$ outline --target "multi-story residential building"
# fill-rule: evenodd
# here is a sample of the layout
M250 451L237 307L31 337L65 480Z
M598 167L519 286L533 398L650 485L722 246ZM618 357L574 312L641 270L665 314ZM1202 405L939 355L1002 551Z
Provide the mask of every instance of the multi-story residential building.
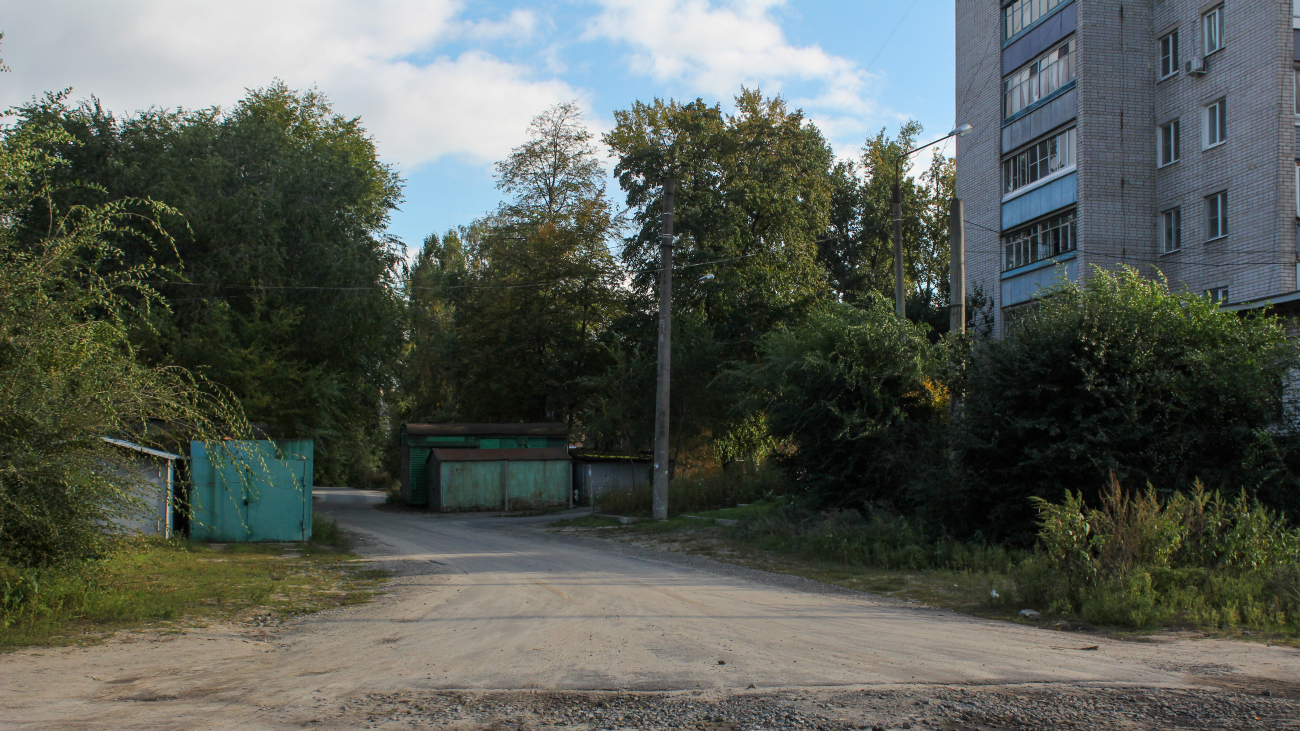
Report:
M993 300L996 330L1016 308L1026 305L1061 276L1078 279L1098 267L1132 266L1149 277L1163 273L1174 287L1202 293L1236 309L1274 305L1300 309L1298 232L1300 228L1299 71L1300 0L956 0L956 106L958 123L970 123L975 131L957 141L957 195L965 201L967 292L982 292Z

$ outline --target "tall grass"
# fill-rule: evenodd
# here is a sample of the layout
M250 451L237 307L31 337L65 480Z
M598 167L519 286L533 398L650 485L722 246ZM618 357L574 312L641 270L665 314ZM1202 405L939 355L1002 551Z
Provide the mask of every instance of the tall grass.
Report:
M876 513L865 516L854 510L816 512L792 503L777 506L766 515L742 522L736 529L740 538L766 550L796 554L809 559L865 567L904 570L938 569L962 571L1006 573L1013 567L1018 555L1000 546L961 542L931 535L918 523L905 517Z
M731 507L741 503L751 503L786 492L787 483L781 472L775 467L764 465L753 468L736 468L709 474L679 477L670 481L668 504L670 515L688 514L699 511ZM610 490L597 497L596 502L601 512L631 516L650 516L652 506L652 487L646 485L630 490Z
M1152 490L1126 493L1113 476L1097 508L1086 506L1080 494L1069 493L1061 504L1039 500L1039 552L1016 567L1015 575L1021 600L1057 613L1076 614L1091 622L1137 627L1170 624L1210 627L1256 626L1300 630L1300 530L1289 528L1282 517L1247 499L1244 493L1231 500L1196 484L1191 492L1162 499Z

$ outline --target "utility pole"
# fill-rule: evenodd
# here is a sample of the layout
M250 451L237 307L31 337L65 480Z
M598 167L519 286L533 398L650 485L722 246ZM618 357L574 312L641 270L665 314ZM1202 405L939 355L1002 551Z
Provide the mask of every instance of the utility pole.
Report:
M668 516L669 450L671 348L671 298L672 276L673 219L675 180L668 178L663 185L663 201L660 242L660 261L661 265L658 334L658 356L655 424L652 517L656 520L666 520Z
M896 312L899 319L906 319L905 291L902 236L902 219L901 215L902 197L901 185L898 181L899 176L896 172L896 180L892 189L894 280ZM901 167L901 157L898 165Z
M960 198L953 198L950 205L950 333L962 335L965 331L965 298L964 237L964 207Z

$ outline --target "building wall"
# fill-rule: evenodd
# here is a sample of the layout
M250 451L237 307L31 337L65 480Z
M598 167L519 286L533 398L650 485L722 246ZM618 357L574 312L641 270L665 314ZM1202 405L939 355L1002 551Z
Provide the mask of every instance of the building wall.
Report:
M1225 48L1208 57L1209 74L1193 78L1183 67L1187 60L1202 58L1201 14L1216 4L1194 0L1073 0L1071 10L1078 46L1076 87L1045 106L1004 126L1002 112L1002 74L1031 56L1021 52L1002 53L1001 1L956 0L956 77L958 122L971 123L976 132L957 141L957 194L966 204L968 293L979 288L995 297L998 333L1005 317L1002 307L1022 302L1047 274L1003 278L1000 228L1025 217L1022 210L1043 210L1047 192L1002 206L1001 160L1005 155L1052 130L1076 112L1077 168L1072 186L1058 182L1050 205L1068 204L1076 196L1078 256L1058 273L1087 277L1094 266L1109 269L1128 264L1148 276L1168 275L1172 285L1199 292L1227 286L1231 302L1259 300L1295 292L1297 255L1292 3L1285 0L1226 0ZM1202 105L1221 96L1227 99L1228 138L1225 145L1202 151ZM1204 197L1225 188L1229 197L1228 238L1206 243ZM1156 126L1174 117L1182 121L1180 161L1162 168L1157 167ZM1182 249L1168 255L1162 251L1159 213L1175 204L1182 207ZM1180 71L1159 81L1158 38L1176 27L1180 33ZM1053 21L1058 36L1071 20Z
M964 202L967 287L968 297L980 292L993 299L996 327L1000 327L1000 273L1001 169L1001 62L1000 9L996 3L982 0L959 0L956 5L956 79L958 124L972 124L973 133L956 139L956 194Z

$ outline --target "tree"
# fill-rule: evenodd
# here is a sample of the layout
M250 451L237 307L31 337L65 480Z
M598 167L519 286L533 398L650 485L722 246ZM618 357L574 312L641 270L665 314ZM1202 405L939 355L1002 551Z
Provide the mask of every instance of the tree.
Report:
M444 407L409 411L410 417L502 421L564 420L574 424L584 410L591 379L603 370L609 358L600 339L621 308L620 281L623 275L606 246L617 222L604 193L602 170L575 103L555 105L532 121L530 139L497 164L498 187L513 196L496 212L441 240L429 239L413 273L427 289L412 290L414 348L412 356L426 374L436 368L450 377L435 388L432 380L406 382L410 409L431 401L433 391L445 394Z
M190 439L247 438L251 434L237 403L222 389L177 367L142 365L128 335L133 322L167 305L148 282L165 273L151 262L130 263L117 241L142 238L145 246L161 233L161 217L173 212L154 201L125 199L89 206L51 206L65 191L50 184L72 166L50 149L74 147L77 142L59 127L28 125L7 129L0 140L0 561L23 567L67 566L108 552L120 521L143 513L137 474L123 451L104 442L103 437L123 438L175 452ZM33 208L40 210L47 224L39 233L19 224L31 220Z
M953 504L953 526L990 537L1032 542L1035 515L1031 497L1059 503L1072 490L1094 505L1112 477L1129 486L1151 485L1163 495L1190 488L1198 478L1207 488L1235 492L1243 488L1276 507L1298 508L1294 436L1283 421L1282 384L1300 360L1277 319L1224 312L1203 296L1169 290L1166 281L1145 279L1127 268L1114 274L1098 270L1081 285L1065 285L1010 322L1005 339L986 341L977 348L965 374L964 418L955 438L965 474L959 500Z
M735 443L732 432L754 421L733 408L744 394L731 389L732 381L717 378L735 362L754 362L760 337L780 325L797 322L829 294L814 242L827 225L832 191L832 151L818 130L780 97L764 98L759 90L744 90L736 99L736 114L724 115L719 105L657 100L615 112L616 127L604 137L618 160L615 170L634 216L635 233L624 242L622 257L633 272L632 285L648 304L634 330L641 339L636 352L653 354L653 301L649 296L657 282L662 182L670 175L676 180L674 276L673 435L678 460L685 452L716 451L724 443Z
M824 306L796 327L778 329L763 339L761 364L742 371L768 420L770 433L790 446L783 459L793 479L825 505L854 508L882 506L898 510L922 508L921 494L928 482L943 481L945 441L947 393L938 383L939 350L927 341L925 326L897 319L891 300L870 292L859 305L835 303Z
M937 154L926 171L916 178L910 177L911 159L901 159L905 152L915 147L923 127L912 119L901 126L896 137L888 138L884 129L866 140L859 163L838 163L833 173L834 187L829 225L819 240L819 255L832 287L842 301L858 302L873 292L892 298L894 289L893 255L892 190L896 167L901 162L901 172L905 291L909 319L928 323L937 335L948 330L949 254L948 207L954 191L954 160Z
M296 92L279 83L251 92L230 110L149 110L118 120L93 100L71 107L60 93L17 109L19 127L55 124L69 133L69 141L50 144L70 164L57 172L63 182L85 181L94 185L59 188L56 205L91 204L131 196L163 201L176 212L162 219L167 241L159 236L120 242L127 264L155 257L170 273L159 273L154 286L174 304L168 311L155 310L131 329L140 356L150 363L179 365L236 392L249 417L273 436L317 439L317 483L359 481L377 465L383 394L393 386L402 339L402 306L397 291L401 244L384 233L389 214L400 200L400 180L379 158L359 120L336 115L325 97L316 91ZM48 213L38 203L24 221L19 237L34 242Z

